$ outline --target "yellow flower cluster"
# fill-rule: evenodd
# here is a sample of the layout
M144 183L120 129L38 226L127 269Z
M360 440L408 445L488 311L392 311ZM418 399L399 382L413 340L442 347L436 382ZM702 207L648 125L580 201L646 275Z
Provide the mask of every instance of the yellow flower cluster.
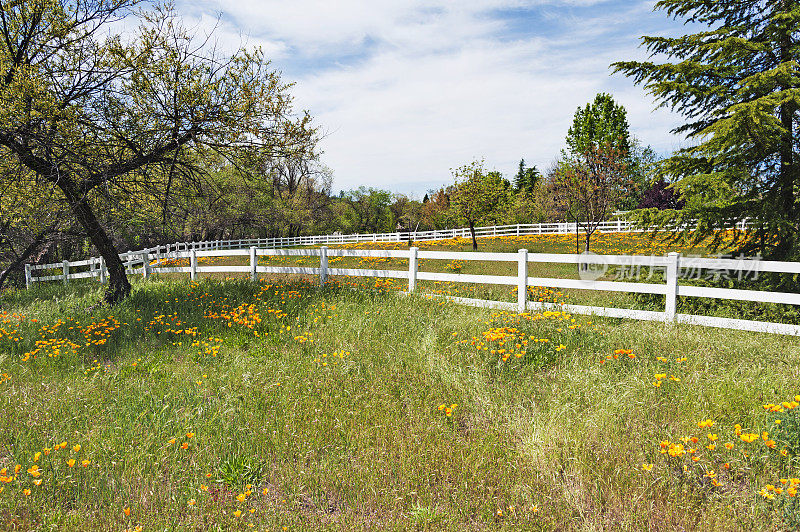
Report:
M120 327L120 322L112 316L110 316L97 322L93 322L84 329L83 332L87 346L93 345L97 346L105 344L112 333Z
M790 448L778 444L779 438L773 438L768 430L750 432L744 430L741 424L735 424L729 437L725 438L723 433L714 429L717 423L713 419L707 418L697 422L697 428L701 430L701 434L690 434L682 437L677 441L663 440L659 441L659 452L672 460L667 472L671 474L679 472L690 485L704 489L722 489L726 484L740 478L743 472L750 470L756 462L761 468L765 464L772 464L780 471L784 471L786 466L791 463L792 458ZM780 405L768 404L762 406L770 412L780 413L797 407L792 405L797 401L789 401ZM761 489L761 495L768 499L773 499L784 492L782 488L769 485ZM792 484L790 478L781 481L784 485L788 483L793 492L784 494L794 498L797 494L797 484ZM773 420L780 430L781 418ZM645 471L651 471L653 467L647 467Z
M453 414L455 410L458 406L458 404L454 403L449 405L444 404L440 404L438 407L438 411L443 413L446 417L452 417Z
M669 375L669 380L666 373L655 373L654 376L653 386L660 388L663 382L680 382L681 379L672 374Z
M25 470L28 476L20 476L24 466L18 463L13 468L3 467L0 471L0 495L5 493L13 497L15 493L27 498L33 494L36 489L41 487L48 478L53 483L72 485L79 480L78 476L70 471L77 463L82 446L78 444L71 446L72 453L59 459L56 453L67 448L68 443L64 441L36 452L30 461L30 465ZM92 460L85 458L80 461L81 468L87 468L92 464Z
M707 237L694 246L686 244L671 244L659 238L646 238L642 233L626 232L607 233L597 232L592 236L592 250L600 254L663 254L670 251L687 251L706 248L710 245L713 237ZM559 251L572 253L575 249L575 233L558 234L491 236L477 237L484 246L486 243L504 245L510 249L527 248L538 246L558 249ZM445 239L417 241L412 244L422 249L463 249L471 246L471 238L454 237ZM376 249L393 250L408 249L408 241L400 242L362 242L328 246L348 249ZM736 234L741 239L741 232L729 230L719 234L723 242L731 242ZM686 241L692 241L691 237Z
M326 353L324 353L318 357L313 361L322 367L328 366L329 362L334 365L338 364L339 360L344 360L345 355L350 356L350 351L346 352L344 350L340 351L335 351L330 354L330 356Z
M529 350L537 345L551 345L556 352L567 349L564 344L553 342L548 338L542 338L519 330L519 324L534 322L542 320L550 320L556 322L565 321L571 325L567 329L577 328L575 321L569 314L559 311L546 311L539 313L523 313L519 314L505 311L492 314L490 323L498 325L482 332L480 336L475 336L468 340L461 340L460 343L468 343L479 351L487 351L494 355L499 355L501 361L506 362L511 358L520 359L525 357ZM562 332L563 328L559 327L555 331Z
M65 338L49 338L35 341L36 348L31 351L24 353L21 360L28 361L31 357L35 359L39 356L45 356L50 358L57 357L70 351L74 355L81 346Z
M461 273L462 270L464 265L463 261L457 260L452 260L451 262L447 264L446 268L454 273Z
M779 404L772 404L772 403L761 405L764 409L770 412L778 413L782 413L789 410L792 410L800 406L800 395L795 396L793 401L785 401Z
M222 320L226 322L228 327L232 327L234 324L243 326L247 328L252 329L262 322L260 311L256 304L243 304L231 309L228 305L223 305L222 312L217 312L207 311L204 316L209 319Z
M798 491L800 488L800 478L794 477L789 478L783 478L779 479L779 486L769 484L760 490L759 494L766 499L774 500L776 496L784 495L790 498L796 498L798 495Z
M633 352L632 350L626 349L616 349L612 354L608 355L603 359L601 359L599 363L602 364L606 363L608 361L620 360L621 357L623 361L624 360L636 360L637 356Z

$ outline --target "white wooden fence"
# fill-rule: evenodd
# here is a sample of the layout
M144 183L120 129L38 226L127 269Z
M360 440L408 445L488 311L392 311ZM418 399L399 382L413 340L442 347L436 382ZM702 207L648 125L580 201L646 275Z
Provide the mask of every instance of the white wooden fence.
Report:
M194 249L198 251L234 249L246 249L252 246L271 249L307 246L370 242L415 242L456 238L471 238L469 228L456 228L443 230L361 234L340 234L287 237L186 242L179 242L126 253L121 256L133 256L146 252L165 256L171 253ZM549 234L568 234L576 232L576 224L567 222L485 226L475 228L476 237L523 236ZM597 230L602 233L641 232L646 229L636 228L635 223L623 220L601 222ZM33 269L52 269L54 264L36 265ZM747 226L747 222L737 222L737 228L743 229Z
M515 253L427 251L412 247L406 250L361 250L320 248L316 249L263 249L252 246L248 249L174 251L167 254L149 250L124 255L129 272L139 272L146 278L153 273L188 273L191 279L196 279L199 273L247 273L253 281L262 273L316 275L323 286L329 276L352 276L408 279L408 293L416 292L418 280L517 286L517 303L451 297L447 298L465 304L524 312L531 309L556 308L573 313L632 319L683 323L800 336L800 325L682 314L676 313L677 296L683 296L800 305L800 294L681 285L679 281L682 272L705 270L730 275L735 273L758 274L764 272L800 274L800 263L741 259L681 257L679 253L656 256L546 254L530 253L524 248ZM556 288L657 294L665 296L664 311L655 311L573 305L557 305L526 300L529 286ZM550 263L613 265L634 269L646 267L663 271L665 283L650 283L530 277L527 272L529 263ZM434 273L419 271L419 259L517 262L517 276ZM65 283L72 279L97 278L102 282L107 274L98 258L76 262L25 268L28 285L37 281L61 280ZM408 259L408 270L390 270L331 268L328 264L328 257L368 257ZM262 266L257 263L260 256L319 257L319 267ZM248 265L198 265L198 257L230 257L234 256L249 257ZM60 267L61 274L36 277L32 275L34 268ZM163 261L189 258L189 266L164 266ZM71 273L73 267L89 267L85 272Z
M288 237L187 242L180 242L119 254L122 259L130 269L134 264L140 264L142 255L146 253L157 259L170 256L177 252L242 249L253 247L272 249L305 246L367 242L384 242L425 241L455 238L470 238L469 228L452 229L418 232L375 233L371 234L325 235ZM86 260L51 264L26 265L26 286L30 287L31 282L51 280L64 280L98 276L104 278L105 272L101 258L95 257ZM576 223L561 222L555 223L524 224L476 227L475 232L477 237L522 236L548 234L567 234L576 232ZM597 230L604 233L641 232L646 230L636 227L634 223L624 220L601 222ZM32 277L32 271L64 267L64 274L36 277ZM89 266L89 271L78 274L69 274L71 267ZM743 230L748 226L746 220L736 224L738 229Z

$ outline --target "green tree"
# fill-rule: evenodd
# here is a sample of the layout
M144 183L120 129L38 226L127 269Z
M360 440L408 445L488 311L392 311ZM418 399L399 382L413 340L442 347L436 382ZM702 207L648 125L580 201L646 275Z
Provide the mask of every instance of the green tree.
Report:
M496 222L505 215L509 197L509 185L499 172L485 172L483 161L474 161L452 170L455 180L455 189L450 198L451 204L457 216L469 225L473 250L478 248L475 232L476 223L485 223Z
M54 185L89 239L106 262L110 278L105 300L115 303L128 295L131 288L114 242L97 214L97 205L109 194L126 195L126 191L149 190L152 195L170 196L177 182L203 178L203 167L197 164L203 153L216 153L233 162L253 152L288 153L311 149L316 138L308 116L294 117L287 87L259 51L240 50L229 56L221 56L214 46L194 37L169 8L135 9L138 0L29 0L0 4L0 145L39 179ZM112 32L127 18L135 19L125 27L140 26L124 38Z
M390 207L392 196L391 192L370 187L362 186L356 189L345 193L345 198L349 204L355 217L354 222L354 229L358 232L378 233L391 231L395 230L393 216Z
M36 183L34 176L19 176L31 172L5 153L0 156L0 289L4 286L7 280L15 278L21 283L24 264L46 253L59 239L63 242L72 222L67 208L52 185L45 183Z
M703 25L700 31L679 37L643 37L643 45L653 56L666 57L666 62L640 61L616 62L612 66L646 88L661 106L670 108L686 117L687 122L673 131L687 136L693 145L679 150L660 165L660 172L671 181L687 203L682 210L644 211L639 219L644 223L678 228L685 223L698 230L691 235L696 239L713 236L715 245L722 243L722 230L737 221L748 219L751 229L738 247L742 253L759 252L772 259L785 260L800 257L800 209L797 190L800 183L800 64L800 2L793 0L731 0L715 2L704 0L660 0L655 7L670 16Z
M570 153L574 156L579 156L588 150L595 150L602 146L609 145L617 151L626 154L630 153L631 144L626 109L615 102L611 95L604 93L598 93L592 103L587 103L584 108L578 108L574 114L573 123L568 131L566 142Z
M515 193L526 192L531 195L541 179L541 175L535 165L529 168L526 167L524 159L521 159L519 164L518 171L514 179L514 185Z

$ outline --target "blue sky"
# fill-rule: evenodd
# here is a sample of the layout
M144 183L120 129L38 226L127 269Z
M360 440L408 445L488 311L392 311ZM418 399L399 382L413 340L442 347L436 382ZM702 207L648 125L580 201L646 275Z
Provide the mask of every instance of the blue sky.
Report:
M683 145L683 139L668 132L680 122L680 117L663 109L656 110L652 98L622 75L611 76L610 62L646 57L638 46L642 35L681 34L684 25L652 10L654 0L412 0L388 2L377 0L284 0L205 0L177 5L188 23L210 28L217 24L216 35L223 46L236 47L240 42L261 46L287 81L296 82L293 92L297 109L308 109L324 133L322 162L333 171L335 191L365 185L421 196L427 191L453 181L449 169L482 157L488 167L513 176L520 158L545 170L559 154L575 109L593 99L597 92L609 92L627 108L632 134L663 154Z

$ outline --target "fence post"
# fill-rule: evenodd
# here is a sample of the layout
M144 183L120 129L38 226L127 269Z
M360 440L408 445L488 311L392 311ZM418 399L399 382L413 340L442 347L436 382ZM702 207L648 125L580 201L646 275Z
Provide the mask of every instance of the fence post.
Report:
M518 249L518 313L524 313L527 308L527 288L528 266L528 249Z
M63 268L63 284L66 285L68 284L68 280L70 267L69 261L64 260L62 268Z
M100 283L103 284L106 282L107 270L104 259L103 257L100 257Z
M197 276L197 258L196 251L193 246L190 251L190 279L194 281Z
M30 289L32 276L31 271L31 265L29 264L25 264L25 273L26 289Z
M147 250L146 250L141 253L143 264L142 273L145 280L149 277L150 271L149 254Z
M408 289L409 293L413 293L416 289L418 269L418 247L410 247L409 250L409 278Z
M320 246L320 287L324 286L327 280L328 272L328 261L327 252L328 248L325 246Z
M678 280L680 253L675 252L671 252L667 255L666 286L666 297L664 317L664 321L668 323L674 322L676 311Z
M251 281L255 282L258 281L257 264L257 255L255 246L250 246L250 273Z

